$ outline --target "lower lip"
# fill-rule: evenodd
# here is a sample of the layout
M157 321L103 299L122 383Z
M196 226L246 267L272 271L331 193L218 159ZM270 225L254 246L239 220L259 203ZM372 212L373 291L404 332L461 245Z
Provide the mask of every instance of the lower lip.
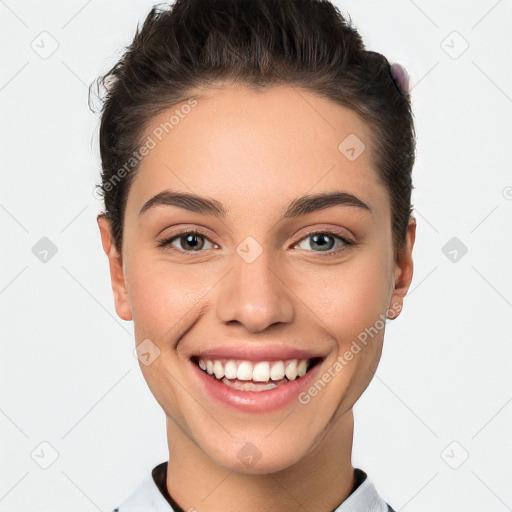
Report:
M284 385L277 386L273 389L261 391L244 391L229 387L203 371L194 363L190 361L195 373L198 375L202 387L207 395L220 402L245 412L254 412L258 413L275 411L284 407L294 401L298 401L298 395L306 390L314 380L322 364L318 363L308 372L303 376Z

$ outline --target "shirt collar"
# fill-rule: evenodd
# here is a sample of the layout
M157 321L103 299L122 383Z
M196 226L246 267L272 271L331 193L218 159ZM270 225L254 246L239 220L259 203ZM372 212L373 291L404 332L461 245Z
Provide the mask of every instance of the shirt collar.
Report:
M389 508L387 504L378 493L374 485L365 473L365 479L357 488L354 492L350 494L348 498L333 512L387 512Z
M171 506L160 491L150 472L139 484L128 498L112 512L174 512ZM365 473L364 481L357 488L339 507L335 509L335 512L388 512L388 505L379 495L374 485Z

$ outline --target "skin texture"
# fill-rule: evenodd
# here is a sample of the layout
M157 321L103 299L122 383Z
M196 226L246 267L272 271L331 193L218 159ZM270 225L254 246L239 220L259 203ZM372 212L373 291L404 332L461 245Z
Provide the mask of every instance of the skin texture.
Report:
M194 95L199 104L143 159L127 198L122 255L116 252L107 221L101 214L98 219L104 251L108 255L116 312L123 320L133 320L137 345L148 338L161 352L151 365L139 364L151 391L166 414L169 451L167 489L182 508L213 512L298 510L331 511L349 496L354 483L352 462L353 406L371 381L381 356L384 328L380 329L307 405L296 401L277 411L256 414L240 411L207 398L195 380L189 358L204 349L227 345L285 345L318 352L326 356L319 374L327 372L357 337L391 309L399 311L412 279L415 220L411 217L404 250L396 262L393 256L390 198L373 165L371 132L356 113L312 93L286 86L259 91L240 86L231 85ZM229 213L222 219L172 206L158 206L138 215L146 200L167 189L201 195L222 202ZM335 206L294 218L280 218L290 202L303 195L335 191L350 192L366 203L372 212L349 206ZM198 238L202 252L194 252L182 237L166 247L157 247L157 243L178 233L181 229L202 228L210 239ZM337 147L351 133L365 143L367 149L352 162ZM340 251L331 257L316 246L311 234L335 230L355 244L328 239L328 252ZM252 263L247 263L236 251L237 246L250 235L263 251ZM252 466L245 465L236 454L247 442L256 446L262 457ZM174 106L153 120L146 137L178 107Z

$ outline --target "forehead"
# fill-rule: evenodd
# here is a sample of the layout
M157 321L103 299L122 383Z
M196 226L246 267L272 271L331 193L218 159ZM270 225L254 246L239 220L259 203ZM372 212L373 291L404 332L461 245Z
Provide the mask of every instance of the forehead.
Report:
M189 94L193 101L184 101L153 117L142 139L152 141L152 148L142 161L129 194L128 203L140 205L149 198L167 188L216 197L227 203L253 201L254 207L262 212L305 193L338 190L354 193L370 202L382 201L386 194L373 164L371 131L363 120L353 111L308 91L289 86L280 86L257 90L244 86L233 85Z

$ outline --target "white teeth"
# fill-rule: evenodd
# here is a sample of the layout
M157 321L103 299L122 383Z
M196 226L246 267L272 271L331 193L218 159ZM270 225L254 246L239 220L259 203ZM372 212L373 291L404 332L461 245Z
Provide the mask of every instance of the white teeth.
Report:
M218 379L224 381L228 380L251 381L259 383L268 383L272 381L282 381L285 377L291 381L306 374L308 367L308 359L297 360L297 359L282 361L262 361L255 363L248 361L241 361L238 363L233 360L229 360L224 364L219 360L212 360L200 358L198 362L199 367L204 371Z
M270 373L270 378L275 381L280 380L284 378L285 374L284 362L283 361L279 361L273 365L271 370Z
M223 379L223 383L229 387L243 391L263 391L267 390L272 389L279 385L275 383L269 383L263 384L259 383L257 384L250 381L246 381L242 382L235 380L236 381L231 381L227 379Z
M252 379L256 382L268 382L270 374L270 366L268 362L259 362L254 366L252 374Z
M297 376L297 360L293 360L286 366L285 373L286 377L290 380L295 380Z
M307 370L307 366L308 364L307 360L301 360L298 365L297 368L297 375L300 377L306 374Z
M236 379L237 373L237 367L234 361L231 360L226 363L225 368L225 375L226 379Z
M252 380L253 374L252 364L246 361L244 361L239 364L237 371L237 379L245 381Z
M224 368L221 362L219 361L215 361L213 365L213 371L217 379L222 379L220 378L224 377Z

